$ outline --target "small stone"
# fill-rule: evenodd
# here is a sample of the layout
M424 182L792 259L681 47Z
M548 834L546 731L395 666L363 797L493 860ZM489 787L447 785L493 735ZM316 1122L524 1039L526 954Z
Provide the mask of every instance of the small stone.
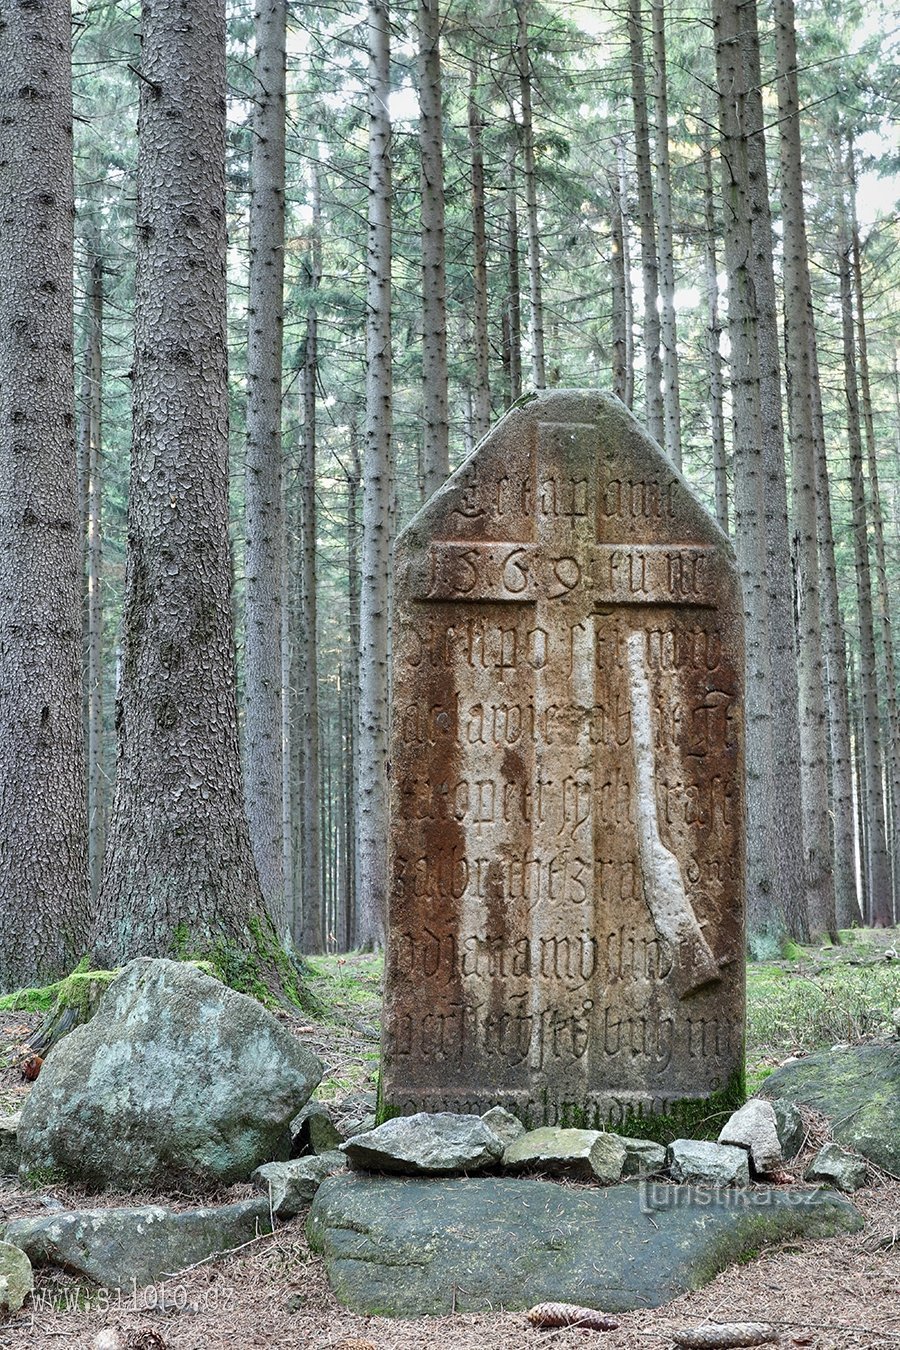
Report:
M749 1172L748 1155L744 1149L706 1141L681 1139L672 1142L668 1147L667 1158L671 1174L676 1181L705 1184L716 1186L745 1186L749 1184Z
M345 1139L334 1123L326 1107L317 1102L309 1102L291 1122L292 1147L295 1158L306 1152L321 1155L338 1148Z
M806 1171L806 1180L830 1183L842 1191L854 1191L865 1184L867 1169L866 1159L840 1148L837 1144L832 1143L826 1145L818 1151Z
M335 1150L318 1155L312 1155L284 1162L272 1162L256 1168L250 1180L268 1192L273 1214L278 1218L284 1220L295 1217L311 1201L323 1179L346 1167L346 1158L342 1152Z
M395 1172L410 1175L476 1171L497 1163L503 1155L503 1144L479 1117L444 1113L423 1113L390 1119L369 1132L349 1138L341 1148L353 1167L378 1172Z
M624 1178L632 1176L648 1176L663 1172L666 1162L666 1146L651 1140L615 1135L625 1150L625 1159L622 1174Z
M777 1129L776 1115L771 1103L758 1099L751 1099L731 1116L719 1134L719 1143L745 1148L749 1153L755 1172L763 1175L777 1170L782 1166L783 1157Z
M20 1112L13 1115L0 1115L0 1176L11 1176L17 1174L19 1163L19 1148L17 1134L20 1118Z
M501 1141L505 1148L527 1132L525 1127L519 1119L504 1108L498 1105L482 1115L481 1119L488 1127Z
M13 1315L21 1309L26 1298L33 1291L33 1278L31 1262L25 1252L18 1247L7 1242L0 1242L0 1313Z
M373 1114L369 1114L362 1117L354 1119L352 1118L343 1125L346 1132L346 1139L352 1138L353 1136L369 1132L375 1129L377 1125L377 1117Z
M546 1126L523 1134L506 1149L503 1159L505 1168L516 1171L536 1171L582 1181L600 1180L607 1184L618 1181L621 1177L626 1155L625 1147L614 1134L591 1130L568 1129Z
M775 1114L777 1131L783 1158L790 1159L799 1154L803 1147L806 1137L806 1128L800 1111L794 1103L784 1099L775 1099L772 1103Z

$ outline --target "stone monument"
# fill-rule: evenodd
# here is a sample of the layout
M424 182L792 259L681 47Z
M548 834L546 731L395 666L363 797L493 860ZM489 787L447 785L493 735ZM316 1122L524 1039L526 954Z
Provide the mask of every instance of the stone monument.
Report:
M587 391L552 391L514 407L410 523L396 543L391 753L391 840L381 1115L442 1110L480 1113L500 1102L527 1123L651 1128L653 1118L740 1097L743 1059L744 985L743 644L740 587L729 543L664 454L617 399Z

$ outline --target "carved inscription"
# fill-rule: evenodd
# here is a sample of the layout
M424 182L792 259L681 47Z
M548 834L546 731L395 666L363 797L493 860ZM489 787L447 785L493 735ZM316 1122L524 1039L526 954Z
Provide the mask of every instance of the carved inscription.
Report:
M383 1095L393 1110L485 1109L499 1101L530 1121L617 1121L722 1089L738 1071L742 1052L743 850L741 605L729 547L679 478L618 403L599 395L556 392L512 411L409 527L396 549L390 858Z

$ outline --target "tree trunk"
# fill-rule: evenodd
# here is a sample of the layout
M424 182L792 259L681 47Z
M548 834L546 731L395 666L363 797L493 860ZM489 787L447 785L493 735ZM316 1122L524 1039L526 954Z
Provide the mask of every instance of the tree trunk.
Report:
M627 284L625 254L625 222L617 168L607 174L610 196L611 262L612 288L612 381L613 393L624 402L626 394L627 350L627 324L626 319L627 299Z
M841 183L838 200L839 238L838 264L840 287L845 394L848 420L847 428L852 507L852 528L855 562L860 648L859 682L865 779L860 791L864 801L868 844L867 868L872 922L877 926L889 926L892 920L892 887L887 843L883 783L883 761L879 710L871 580L868 547L868 526L863 467L862 434L858 395L852 288L852 238L846 219L844 187Z
M285 161L285 76L286 0L259 0L255 21L256 50L251 165L247 379L245 614L245 712L246 802L253 850L263 894L280 931L286 928L282 797L282 687L280 650L283 560L281 396L282 386Z
M641 266L644 297L643 348L645 368L645 417L649 433L662 446L665 435L663 402L661 386L662 374L660 346L659 289L656 224L653 194L643 37L643 21L641 0L629 0L627 24L631 67L631 85L635 140L636 172L641 243Z
M707 340L710 424L713 461L716 520L726 535L729 531L728 504L727 456L725 433L723 391L723 372L721 350L721 324L719 306L718 266L716 252L717 227L715 213L711 143L707 133L703 149L704 199L704 254L708 320L707 325Z
M748 23L748 9L738 0L715 0L713 11L720 123L725 257L729 281L729 325L733 414L735 542L744 596L746 636L746 736L748 848L747 903L750 946L755 955L774 955L780 951L788 927L773 855L776 821L774 791L775 736L765 529L766 487L760 394L760 356L750 220L749 136L760 124L749 105L752 74L751 48L756 39L755 21Z
M490 353L485 192L485 184L482 142L482 117L480 107L476 64L473 60L469 67L468 123L472 178L473 294L473 354L475 374L473 392L473 430L477 442L490 430L491 413L489 358Z
M650 0L652 17L653 79L656 114L656 194L660 297L661 302L660 329L664 425L664 443L667 454L680 471L682 465L680 396L678 366L671 178L669 147L668 101L664 0Z
M117 702L118 754L115 801L109 828L95 955L109 968L137 956L209 951L223 940L244 944L267 918L254 861L243 803L236 706L231 561L228 537L228 411L225 262L225 0L194 0L188 25L181 0L143 0L139 128L133 437L121 680ZM273 809L280 815L280 792Z
M387 0L369 0L369 73L368 77L369 151L366 360L366 440L364 474L360 614L359 770L357 828L357 890L360 944L368 950L383 943L386 912L388 807L386 774L387 762L389 584L393 523L391 309L391 133L388 109L390 70L390 33Z
M813 390L818 378L816 336L813 324L800 135L794 0L775 0L776 56L778 75L782 214L784 242L783 277L787 391L792 453L792 486L797 625L797 667L799 691L802 823L806 905L811 937L836 933L836 922L829 811L825 669L820 618L819 560L817 531L816 430Z
M104 850L106 803L106 775L104 763L103 709L102 612L101 577L102 571L102 353L104 288L102 258L94 256L91 263L87 302L87 334L82 405L82 445L85 560L84 646L85 666L85 706L87 737L88 857L91 900L95 906L99 894Z
M506 313L508 321L508 332L505 347L508 357L507 363L509 387L508 405L515 403L522 395L521 303L520 282L520 261L518 215L516 191L516 157L515 146L511 144L508 151L507 162L508 187L507 191L506 234L508 289Z
M533 121L531 69L528 35L529 0L515 0L517 19L517 59L521 112L521 129L528 249L527 253L530 296L530 321L532 384L537 391L546 387L542 286Z
M421 237L423 316L423 360L424 494L426 499L444 482L449 473L449 437L443 155L439 0L419 0L419 48L418 59L420 116L419 141L421 168Z
M300 800L303 849L300 863L302 908L303 951L313 953L323 951L321 870L322 842L320 823L320 802L317 586L316 563L317 527L316 492L316 468L318 341L317 293L321 278L321 220L319 167L315 159L311 165L311 249L306 339L302 373L303 413L300 479L300 596L301 616L299 640L300 685L298 702L302 711L302 736Z
M71 10L62 0L5 6L0 34L0 350L0 677L0 991L55 980L72 968L86 948L90 923L82 693L81 559L74 436L72 265L73 238Z
M354 796L359 778L359 741L358 734L359 712L360 614L360 533L357 509L357 503L361 482L361 469L357 424L353 415L349 427L349 462L346 470L347 492L348 647L347 666L349 673L347 683L348 698L347 747L345 770L348 787L347 828L348 910L347 925L348 949L359 941L358 926L357 836L355 811L353 806Z
M892 865L894 915L900 917L900 715L898 709L892 618L884 532L884 516L882 506L870 382L860 240L856 209L856 178L852 140L847 151L851 196L852 267L857 320L857 341L859 364L859 382L872 512L872 527L875 549L878 615L884 666L885 701L887 716L885 757L888 771L888 806L887 819L890 823L889 851Z

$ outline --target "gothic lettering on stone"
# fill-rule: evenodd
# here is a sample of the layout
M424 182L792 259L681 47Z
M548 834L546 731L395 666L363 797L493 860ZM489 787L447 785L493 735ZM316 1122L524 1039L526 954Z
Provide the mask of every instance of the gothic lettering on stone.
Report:
M484 1110L499 1101L533 1124L573 1121L620 1124L633 1114L661 1113L683 1099L703 1099L734 1082L743 1054L743 882L742 637L739 589L729 545L666 458L618 401L592 392L548 392L511 411L412 522L396 545L391 767L391 842L382 1096L388 1110Z

